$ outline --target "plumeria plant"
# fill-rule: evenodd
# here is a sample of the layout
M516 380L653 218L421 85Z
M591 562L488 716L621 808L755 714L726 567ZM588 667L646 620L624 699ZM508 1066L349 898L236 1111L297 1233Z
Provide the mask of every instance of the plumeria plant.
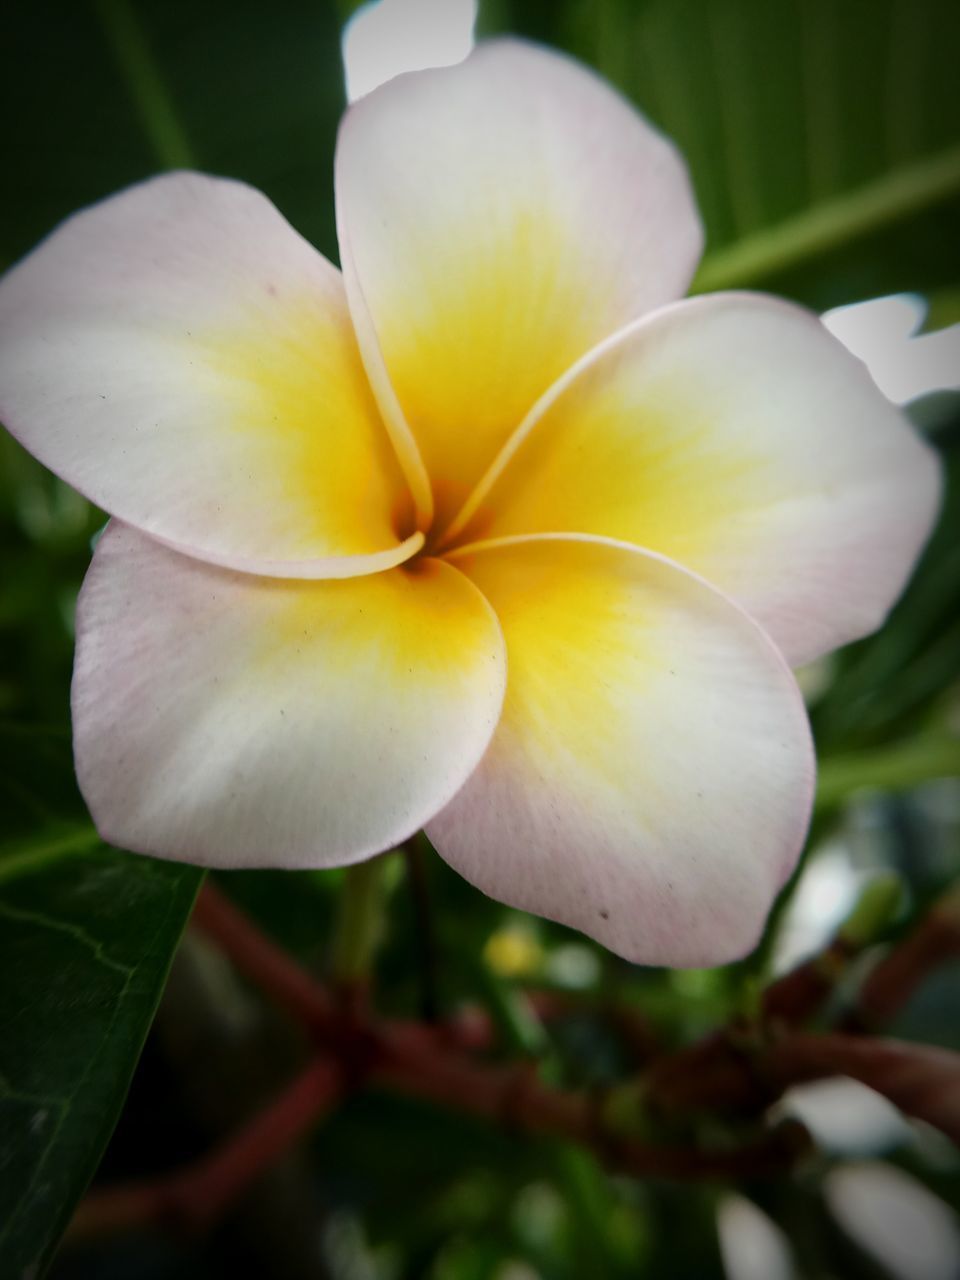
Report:
M357 863L403 842L424 826L439 855L492 897L579 928L634 962L704 966L749 952L803 844L812 801L813 747L791 668L875 629L900 591L937 512L938 470L934 455L815 316L760 295L722 294L681 302L703 244L686 170L673 147L592 73L547 50L505 40L479 47L462 65L399 76L350 107L340 128L335 181L342 274L300 238L263 196L239 183L182 172L154 179L73 217L6 277L0 296L0 414L20 442L113 517L97 548L78 608L73 714L77 778L102 837L120 848L217 867L330 867Z
M547 47L501 38L481 43L462 64L397 76L349 106L339 127L334 182L340 269L315 250L259 191L234 179L170 171L70 216L0 282L0 420L29 452L108 515L77 603L72 705L75 775L100 838L135 855L215 869L351 869L346 930L341 977L369 977L372 860L391 849L427 847L493 900L573 928L630 963L687 968L726 964L751 954L807 839L816 778L812 733L794 670L878 629L903 589L938 515L942 478L935 452L812 311L757 292L718 292L685 299L704 244L687 168L674 145L592 70ZM756 998L754 1050L764 1055L762 1074L728 1035L654 1057L643 1088L623 1081L598 1103L528 1069L490 1060L498 1029L477 1012L442 1027L380 1018L357 994L323 988L211 885L202 892L196 921L245 974L306 1023L319 1046L303 1077L232 1144L184 1175L91 1199L81 1225L165 1219L201 1228L313 1118L367 1078L591 1147L616 1168L681 1177L782 1170L806 1147L796 1129L765 1126L765 1107L797 1079L843 1071L887 1092L900 1106L956 1135L960 1110L952 1061L897 1056L860 1062L841 1028L818 1038L803 1029L891 908L885 889L832 942L832 971L813 961ZM681 1118L708 1107L750 1113L755 1129L713 1150ZM895 1003L881 977L873 992L888 1018ZM957 947L955 902L939 916ZM923 1090L902 1085L920 1060Z

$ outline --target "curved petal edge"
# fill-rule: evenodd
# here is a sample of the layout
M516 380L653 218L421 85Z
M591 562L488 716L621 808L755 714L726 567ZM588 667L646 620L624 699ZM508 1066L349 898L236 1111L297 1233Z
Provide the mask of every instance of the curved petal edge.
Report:
M0 281L0 418L33 455L110 514L201 559L250 572L310 577L370 572L384 564L414 528L411 498L363 370L339 272L294 231L265 196L237 181L176 172L138 184L70 217Z
M412 437L432 482L439 528L446 526L503 443L545 389L590 347L632 319L683 294L701 252L702 232L684 162L672 145L608 84L567 56L513 39L484 41L459 65L400 75L353 104L341 122L336 159L337 218L346 285L365 358L385 416L402 438Z
M114 521L102 535L80 597L72 697L77 778L98 829L105 840L137 852L214 867L326 867L352 863L401 843L449 801L479 762L499 719L505 680L502 636L496 618L478 590L453 567L432 559L367 577L311 582L239 575L183 556Z
M770 633L794 666L877 629L902 590L933 525L940 501L941 471L937 455L875 385L866 369L806 309L756 294L733 293L691 299L660 310L603 343L553 388L503 452L497 468L473 501L472 522L458 533L461 541L544 532L566 532L611 537L660 553L694 571L740 604Z
M503 715L486 755L462 790L426 830L441 856L485 894L577 928L632 962L676 966L715 965L737 959L756 945L775 896L796 863L809 822L815 767L809 725L797 685L776 647L751 619L708 585L667 560L607 539L530 537L479 545L454 553L453 560L483 591L496 611L505 635L509 676Z

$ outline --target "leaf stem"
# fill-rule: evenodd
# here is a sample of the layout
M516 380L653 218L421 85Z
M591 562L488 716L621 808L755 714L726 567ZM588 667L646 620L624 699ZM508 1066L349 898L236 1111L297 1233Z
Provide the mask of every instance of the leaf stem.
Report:
M960 146L956 146L882 176L855 190L840 194L775 225L751 233L727 247L723 247L707 255L693 283L694 293L744 287L844 245L848 240L873 233L960 193Z
M157 159L163 169L197 168L194 153L140 25L128 0L97 0L96 8L106 37Z

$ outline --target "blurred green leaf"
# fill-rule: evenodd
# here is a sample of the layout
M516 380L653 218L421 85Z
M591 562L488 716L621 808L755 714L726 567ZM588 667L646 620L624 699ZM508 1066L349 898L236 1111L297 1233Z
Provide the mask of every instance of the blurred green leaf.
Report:
M0 1275L39 1277L97 1164L116 1121L200 879L198 870L121 853L103 845L83 817L83 807L73 783L68 742L60 734L0 727L0 772L3 778L5 827L0 857L0 1101Z
M924 737L915 737L894 747L833 756L822 762L819 771L815 806L819 811L832 809L858 791L869 788L890 791L906 790L928 780L960 777L960 737L940 733Z
M299 231L336 259L332 191L332 162L336 125L345 100L340 51L340 15L334 0L289 0L281 6L265 6L251 0L14 0L4 9L6 56L0 91L1 118L17 126L0 131L0 158L6 178L0 264L17 259L65 215L120 188L187 159L201 170L243 179L264 190Z

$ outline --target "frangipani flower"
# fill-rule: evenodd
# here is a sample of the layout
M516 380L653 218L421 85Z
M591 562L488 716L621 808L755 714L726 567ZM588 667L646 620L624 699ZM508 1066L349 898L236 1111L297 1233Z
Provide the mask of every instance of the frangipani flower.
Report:
M77 776L103 837L138 852L215 866L321 867L354 863L402 841L423 825L442 857L491 896L578 927L631 960L672 964L721 963L749 950L800 849L809 815L814 767L808 723L790 668L876 627L901 588L935 515L939 473L930 451L814 316L760 296L728 294L679 303L702 246L686 172L674 149L603 83L562 56L507 40L483 45L461 66L400 76L351 107L341 125L335 173L342 277L255 191L236 182L178 173L144 183L70 218L0 286L0 416L35 455L114 517L98 545L79 603L73 706Z

